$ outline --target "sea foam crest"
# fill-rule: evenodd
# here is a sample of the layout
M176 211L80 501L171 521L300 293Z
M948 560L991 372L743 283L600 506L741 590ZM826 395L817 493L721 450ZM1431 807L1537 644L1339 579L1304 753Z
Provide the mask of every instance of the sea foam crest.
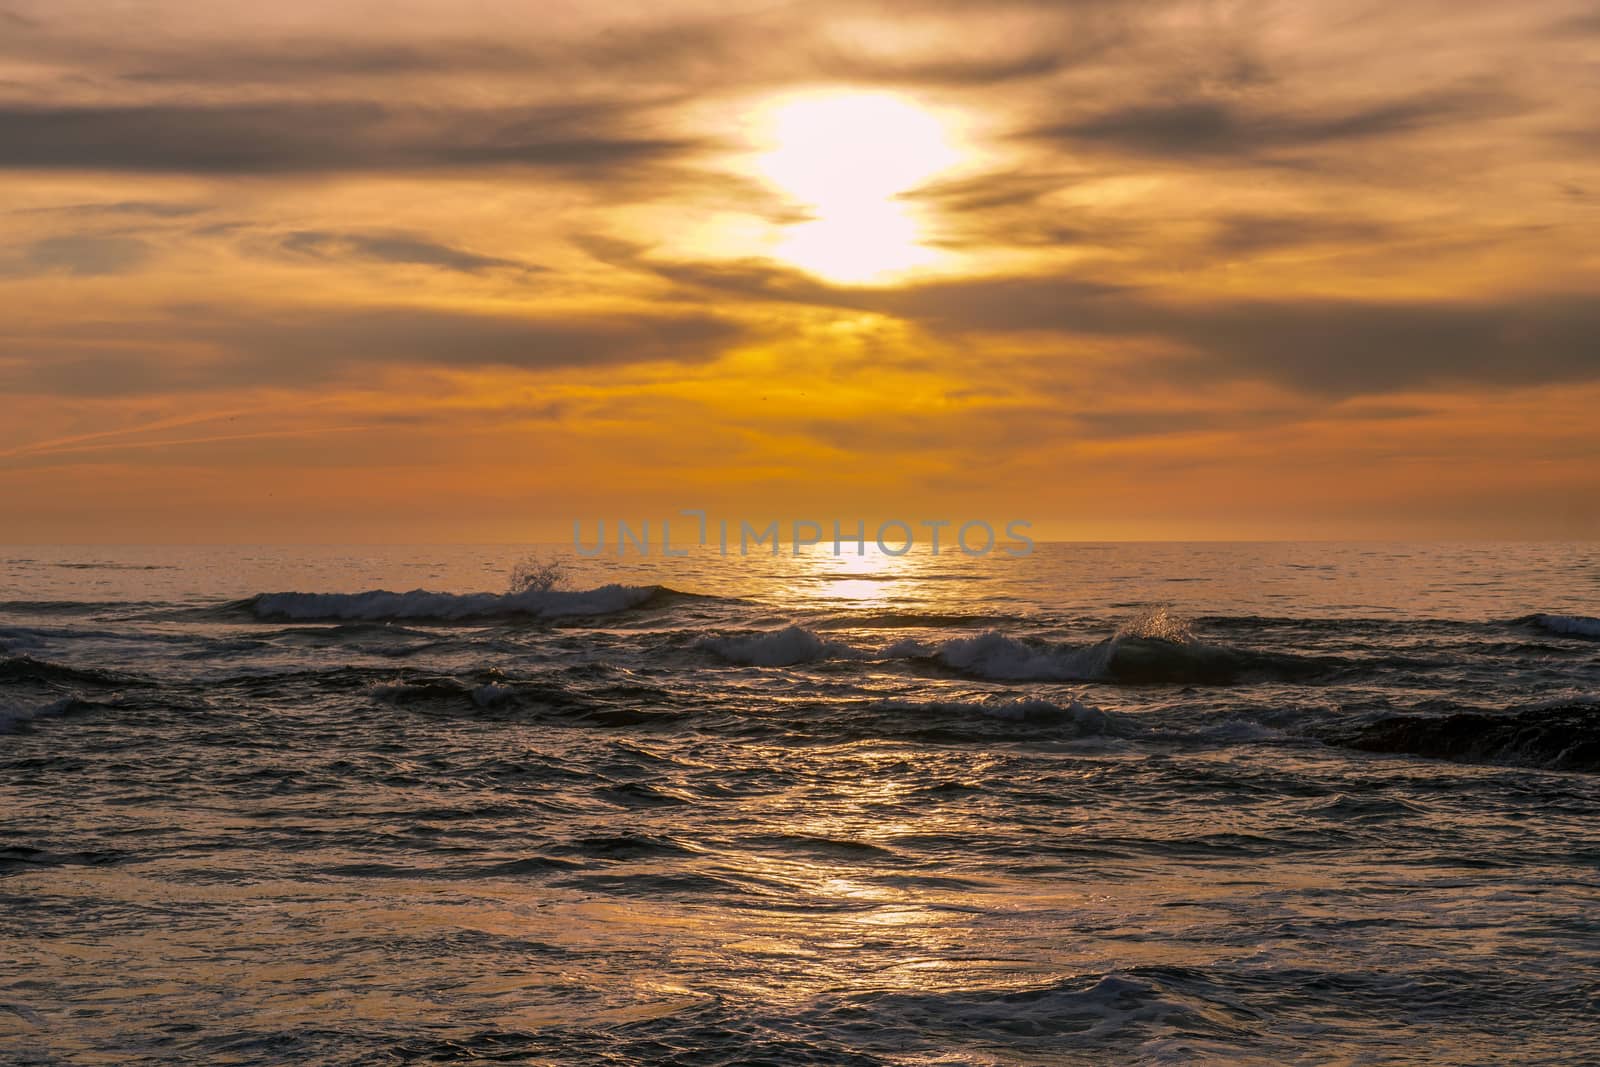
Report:
M1188 623L1161 606L1146 609L1120 625L1112 637L1090 645L1068 646L1022 641L991 630L977 636L946 641L931 653L933 658L944 665L970 675L998 681L1082 681L1107 680L1113 673L1114 661L1127 642L1142 642L1151 647L1166 648L1181 658L1196 643Z
M938 641L907 638L871 650L820 637L816 632L794 624L779 630L701 638L697 647L744 666L787 667L827 660L882 661L907 659L928 661L965 676L996 682L1112 682L1122 684L1188 684L1225 685L1258 680L1288 680L1312 677L1339 668L1342 664L1331 659L1227 647L1196 641L1185 623L1160 610L1142 614L1119 628L1111 637L1089 644L1068 644L1009 636L996 630Z
M1055 647L1030 644L991 630L975 637L951 639L939 645L931 656L939 663L966 674L996 681L1082 681L1102 678L1106 673L1116 647L1116 638L1085 647Z
M843 643L825 640L813 632L796 624L781 629L742 637L720 637L703 639L697 645L733 663L749 666L787 666L827 659L863 659L865 654Z
M1149 640L1160 640L1179 645L1189 644L1194 641L1194 635L1189 622L1175 615L1165 606L1154 606L1141 611L1120 625L1115 636L1119 638L1137 638Z
M933 644L913 639L897 641L877 650L860 649L839 641L825 639L813 631L795 624L782 629L740 636L702 638L697 646L733 663L746 666L783 667L829 660L868 660L929 659L958 672L995 681L1084 681L1104 677L1117 644L1115 638L1082 648L1038 646L991 631L969 638L956 638Z
M586 591L550 590L505 594L482 593L454 594L417 589L405 593L380 590L352 594L334 593L286 592L260 594L245 602L247 609L259 619L318 620L457 620L515 617L549 617L603 615L639 607L665 591L663 587L613 584Z
M1078 649L1057 649L1032 645L992 630L971 638L956 638L932 645L912 638L894 642L878 650L860 649L840 641L826 639L797 624L782 629L740 636L702 638L697 646L730 662L746 666L784 667L830 660L865 660L932 659L949 668L970 675L998 681L1080 681L1101 677L1106 670L1117 639Z
M865 649L825 638L810 629L793 624L778 630L703 638L696 646L732 663L748 666L784 667L830 660L878 661L912 659L929 660L967 676L1002 682L1061 682L1111 680L1120 671L1119 655L1141 651L1145 658L1157 657L1156 670L1137 662L1130 673L1155 676L1192 674L1204 656L1226 657L1228 653L1195 644L1185 624L1159 610L1131 620L1109 638L1087 645L1065 645L1014 638L995 630L933 642L906 637L877 649Z

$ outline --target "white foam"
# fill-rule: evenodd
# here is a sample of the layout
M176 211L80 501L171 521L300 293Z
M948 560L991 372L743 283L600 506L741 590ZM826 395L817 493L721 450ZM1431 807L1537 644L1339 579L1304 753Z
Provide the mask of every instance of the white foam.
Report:
M955 638L936 644L905 638L876 650L861 649L839 641L828 640L797 624L748 636L705 638L697 645L733 663L749 666L781 667L830 660L883 660L929 658L962 674L994 681L1090 681L1104 679L1119 637L1088 646L1053 646L1026 643L992 630L973 637Z
M1176 644L1188 644L1193 642L1194 636L1189 622L1175 615L1164 605L1145 609L1123 623L1116 632L1116 637L1131 637L1161 640Z
M813 632L797 625L792 625L782 629L740 638L729 637L704 639L698 645L733 663L750 666L787 666L833 658L853 659L862 658L863 653L843 643L824 640Z
M859 660L929 659L970 677L1007 682L1081 682L1106 680L1121 642L1133 640L1194 647L1187 625L1160 610L1140 615L1109 638L1084 646L1020 640L994 630L935 643L913 638L900 639L875 650L858 648L839 641L828 640L809 629L793 624L782 629L749 635L702 639L698 646L740 665L782 667L833 659Z
M471 693L472 700L478 707L487 708L514 700L516 693L512 687L493 683L489 683L474 688Z
M513 594L453 594L416 589L405 593L380 590L352 594L293 592L262 594L249 601L250 610L261 619L372 621L409 619L455 620L514 616L547 617L602 615L638 607L660 592L661 587L613 584L586 591L535 591Z
M1543 628L1555 633L1593 637L1600 637L1600 619L1580 616L1548 615L1538 615L1534 620Z

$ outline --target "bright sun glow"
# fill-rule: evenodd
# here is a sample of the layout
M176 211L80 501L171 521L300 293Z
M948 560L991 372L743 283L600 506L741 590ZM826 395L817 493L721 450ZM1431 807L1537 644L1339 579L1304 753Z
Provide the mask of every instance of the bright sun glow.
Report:
M936 117L901 97L884 93L842 93L801 98L781 104L771 112L770 138L775 147L758 159L760 173L805 208L810 220L786 227L775 251L779 257L803 269L839 282L867 282L934 261L938 253L920 243L920 227L911 206L897 198L954 164L960 158Z

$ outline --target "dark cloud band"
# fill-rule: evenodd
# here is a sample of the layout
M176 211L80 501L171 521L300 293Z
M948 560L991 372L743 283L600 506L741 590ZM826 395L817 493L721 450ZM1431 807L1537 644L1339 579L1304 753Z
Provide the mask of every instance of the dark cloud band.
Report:
M312 172L428 170L496 166L587 169L664 160L691 152L698 146L687 140L627 134L616 128L626 121L616 108L558 108L461 111L395 108L366 102L317 103L288 102L208 106L156 105L137 107L0 107L0 168L120 171L210 174L287 174Z

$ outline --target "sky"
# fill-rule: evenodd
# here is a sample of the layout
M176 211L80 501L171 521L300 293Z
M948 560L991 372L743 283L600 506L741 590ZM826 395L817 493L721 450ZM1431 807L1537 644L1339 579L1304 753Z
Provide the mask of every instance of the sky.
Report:
M1591 2L1039 0L405 2L0 0L0 542L520 542L569 538L573 520L660 518L690 507L738 520L1028 520L1037 537L1066 539L1594 538L1600 528L1600 18Z

